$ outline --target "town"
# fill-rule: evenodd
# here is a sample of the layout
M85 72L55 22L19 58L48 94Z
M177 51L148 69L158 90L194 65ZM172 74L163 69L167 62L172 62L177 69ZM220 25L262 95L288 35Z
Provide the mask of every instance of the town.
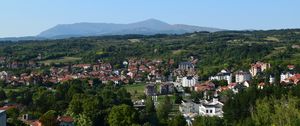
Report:
M258 89L262 89L266 86L275 84L278 79L281 85L288 86L296 85L300 83L300 74L295 69L295 65L291 64L286 66L286 70L276 77L274 73L267 74L262 74L274 66L269 63L259 61L249 64L249 70L237 70L233 71L227 68L221 69L215 74L204 80L199 78L196 65L199 60L195 57L191 56L188 61L175 62L173 59L158 59L154 60L142 58L143 59L133 58L123 61L121 64L113 64L99 60L92 64L66 64L62 65L48 64L44 64L38 63L42 56L40 53L34 60L24 62L10 61L8 57L0 57L0 65L2 69L9 69L0 72L0 79L5 87L17 87L37 85L47 87L47 90L54 91L57 89L50 88L54 85L63 84L73 80L81 80L87 82L85 86L93 87L100 85L109 85L125 87L130 92L133 105L137 111L146 107L146 97L150 97L153 101L156 109L160 104L164 104L162 99L165 99L165 96L170 97L175 100L170 107L175 111L168 116L171 117L179 113L184 117L188 125L192 126L195 119L197 116L223 117L223 108L224 104L228 99L224 96L224 92L231 92L236 95L241 91L255 84ZM37 119L32 117L32 115L24 113L22 116L17 118L29 126L42 126L41 122ZM2 114L11 109L21 109L23 105L9 100L5 100L0 109ZM66 113L62 113L57 119L61 126L74 126L74 119ZM27 72L15 74L9 70L20 69L24 68L33 70L35 69L48 68L41 72ZM257 83L251 81L262 75L264 75L264 80ZM1 114L1 122L6 122L6 116ZM120 66L115 69L116 65Z

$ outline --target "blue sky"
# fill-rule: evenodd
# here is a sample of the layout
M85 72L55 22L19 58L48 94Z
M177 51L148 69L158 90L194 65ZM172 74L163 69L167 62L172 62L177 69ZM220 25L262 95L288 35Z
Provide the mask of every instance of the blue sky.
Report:
M118 23L127 23L139 21L151 18L158 19L173 24L186 24L237 30L244 29L270 29L293 28L300 28L300 0L1 0L0 5L0 37L19 36L28 36L35 35L42 31L59 24L66 24L80 22L95 22Z

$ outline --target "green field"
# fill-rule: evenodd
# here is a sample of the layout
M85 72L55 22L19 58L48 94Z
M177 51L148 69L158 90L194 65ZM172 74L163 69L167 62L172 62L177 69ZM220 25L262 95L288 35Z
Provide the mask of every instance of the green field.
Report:
M145 84L143 83L138 83L140 84L125 85L124 88L131 94L133 99L138 99L138 97L144 95L144 90Z
M59 63L67 63L74 62L82 59L78 57L60 57L62 58L52 59L41 61L41 63L43 63L47 65L54 63L54 64Z

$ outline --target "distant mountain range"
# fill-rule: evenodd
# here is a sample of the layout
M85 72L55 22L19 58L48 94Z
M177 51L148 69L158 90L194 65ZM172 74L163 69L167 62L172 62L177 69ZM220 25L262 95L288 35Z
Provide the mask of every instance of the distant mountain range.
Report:
M213 28L207 27L202 27L189 25L177 24L172 25L159 20L153 19L148 19L148 20L127 24L102 23L84 23L64 24L60 24L56 26L42 32L39 35L35 36L28 37L12 38L4 38L0 39L1 40L16 40L49 39L66 38L73 37L92 36L115 35L138 34L144 35L165 34L181 34L199 31L215 32L220 31L224 31L224 29Z

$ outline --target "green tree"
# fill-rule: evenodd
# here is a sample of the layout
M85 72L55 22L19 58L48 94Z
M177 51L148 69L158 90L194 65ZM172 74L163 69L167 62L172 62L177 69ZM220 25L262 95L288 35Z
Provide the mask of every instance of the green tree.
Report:
M16 108L13 108L9 109L6 111L8 119L9 118L17 119L19 117L20 111Z
M298 108L299 99L296 98L291 96L283 96L279 99L275 99L274 97L268 98L266 97L257 101L254 113L252 115L252 119L257 126L273 125L280 126L295 126L300 124L300 111Z
M76 118L75 119L75 124L79 126L92 126L93 124L92 120L87 116L83 114L78 114L80 115Z
M158 125L158 120L155 107L154 103L151 97L147 97L146 104L146 113L145 111L146 116L147 120L146 118L147 122L148 122L152 125Z
M53 110L50 110L44 114L39 118L41 119L39 119L43 126L56 126L58 125L57 118L57 112Z
M200 117L196 117L193 123L194 126L220 126L224 125L223 122L223 121L221 118L217 117L213 117L199 116Z
M116 106L113 107L108 116L108 122L110 126L130 126L137 123L136 118L137 120L137 114L135 110L130 106L123 104L122 105Z
M185 118L181 115L176 115L171 121L170 120L168 125L171 126L186 126L187 124Z
M6 100L7 98L6 94L3 89L0 89L0 102L2 100Z
M68 108L67 110L69 114L73 114L77 115L81 113L83 110L82 106L82 102L83 96L79 94L78 95L74 95L70 103L69 104Z
M157 108L157 116L160 121L160 123L164 124L167 123L169 113L170 113L172 107L171 107L172 105L170 99L170 97L166 95L164 100L161 104L160 102Z

